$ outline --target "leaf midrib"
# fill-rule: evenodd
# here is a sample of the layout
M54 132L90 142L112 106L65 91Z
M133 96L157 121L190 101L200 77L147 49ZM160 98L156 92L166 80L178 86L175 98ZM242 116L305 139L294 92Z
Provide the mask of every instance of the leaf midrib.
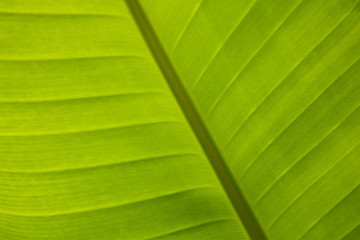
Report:
M249 235L253 239L267 239L266 235L259 223L245 197L242 191L238 186L222 155L214 141L211 135L199 114L190 97L181 82L165 51L162 46L145 14L137 0L126 0L129 9L147 45L152 53L155 60L162 72L166 81L170 88L187 120L199 142L207 156L211 164L227 195Z

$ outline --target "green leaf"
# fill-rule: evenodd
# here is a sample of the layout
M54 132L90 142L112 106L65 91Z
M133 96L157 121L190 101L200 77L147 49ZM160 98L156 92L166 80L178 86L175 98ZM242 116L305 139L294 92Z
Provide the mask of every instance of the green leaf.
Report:
M266 235L272 239L341 239L359 226L360 220L360 154L360 112L358 108L360 103L360 24L359 1L326 0L306 1L269 1L265 0L251 1L195 1L189 4L177 0L175 4L165 1L150 1L142 0L143 8L154 28L183 84L216 143L217 147L236 179L238 184ZM358 239L360 235L356 231L351 239Z
M0 8L0 239L209 239L360 239L360 109L360 5L358 0L245 0L196 0L192 1L138 0L117 1L111 0L62 0L1 0Z

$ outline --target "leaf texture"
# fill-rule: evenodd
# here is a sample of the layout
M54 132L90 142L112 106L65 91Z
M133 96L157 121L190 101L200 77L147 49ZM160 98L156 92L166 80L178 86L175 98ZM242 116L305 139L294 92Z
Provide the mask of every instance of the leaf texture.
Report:
M125 3L121 1L31 1L1 1L0 6L0 113L0 239L215 239L247 239L247 235L185 119L175 101L143 40Z
M360 237L356 229L360 222L360 199L357 193L360 184L359 141L360 70L359 60L360 50L359 1L334 0L330 1L269 1L265 0L251 1L179 1L171 2L139 0L181 80L211 134L249 204L267 235L271 239L340 239L348 235L353 240Z
M350 240L360 238L360 80L360 4L358 0L245 0L129 0L125 1L105 0L58 0L1 0L0 8L0 239L189 239L210 240L265 239L343 239ZM163 68L173 73L176 85L186 96L179 98ZM142 30L147 25L159 51L154 49ZM136 4L142 11L145 23L141 23L129 3ZM255 219L244 217L237 204ZM211 151L219 155L216 160L212 159ZM164 58L164 62L158 61L156 54ZM235 195L245 201L234 201ZM231 186L238 189L232 194Z

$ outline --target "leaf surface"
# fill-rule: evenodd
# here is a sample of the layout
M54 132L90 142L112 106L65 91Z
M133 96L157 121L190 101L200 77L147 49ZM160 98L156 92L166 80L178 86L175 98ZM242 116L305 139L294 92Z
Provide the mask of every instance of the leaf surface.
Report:
M1 51L0 56L0 147L0 239L171 239L175 238L196 239L246 239L247 235L179 108L155 63L124 2L120 1L63 1L58 3L51 1L32 1L32 5L26 1L1 1L0 6Z
M139 0L182 83L186 89L222 156L232 173L266 235L272 239L340 239L351 234L353 240L359 237L356 229L360 222L360 199L358 194L360 179L359 153L360 91L359 79L360 69L360 44L359 1L332 0L300 1L204 1L177 1L173 4L166 1L153 1ZM184 9L180 14L178 9Z
M224 0L167 1L163 0L91 1L74 0L52 1L3 0L0 6L0 239L232 239L359 239L360 207L360 109L360 23L359 1L355 0L291 0L287 1L251 0L246 1Z

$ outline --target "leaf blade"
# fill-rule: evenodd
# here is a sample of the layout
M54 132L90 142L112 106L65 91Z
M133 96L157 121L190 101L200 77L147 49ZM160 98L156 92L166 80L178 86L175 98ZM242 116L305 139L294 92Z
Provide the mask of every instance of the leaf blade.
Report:
M202 236L198 239L208 239L214 236L230 239L248 239L206 158L184 118L150 54L124 2L118 1L65 1L58 3L47 1L19 1L0 2L0 43L3 50L0 54L0 99L0 159L0 239L146 239L161 236ZM179 233L170 234L181 229Z

